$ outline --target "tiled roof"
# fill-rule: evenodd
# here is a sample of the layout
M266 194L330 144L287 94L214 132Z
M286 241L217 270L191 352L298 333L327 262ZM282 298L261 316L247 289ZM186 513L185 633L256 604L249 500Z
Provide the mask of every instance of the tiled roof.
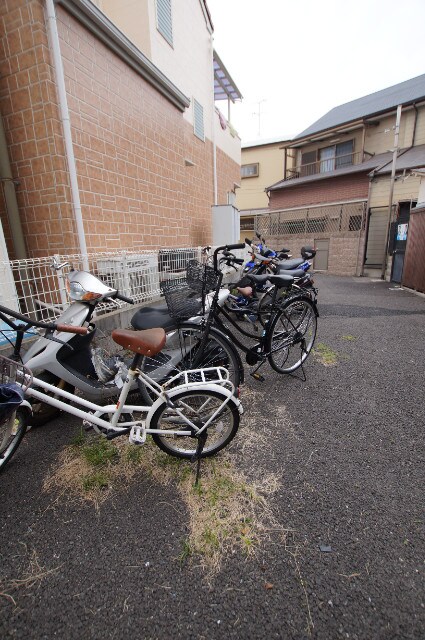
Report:
M322 117L305 130L293 138L294 141L315 134L319 132L363 118L369 117L395 108L399 105L406 105L425 98L425 74L417 77L336 107Z

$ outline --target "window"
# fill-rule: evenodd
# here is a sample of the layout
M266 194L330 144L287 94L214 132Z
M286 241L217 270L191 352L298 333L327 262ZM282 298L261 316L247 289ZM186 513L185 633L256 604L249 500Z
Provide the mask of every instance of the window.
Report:
M171 7L171 0L156 0L156 7L157 29L165 39L172 47L173 44L172 22Z
M316 155L316 151L312 151L310 152L306 152L302 153L301 164L301 171L300 175L302 177L315 174L317 172Z
M259 175L259 163L254 163L252 164L241 165L241 178L258 177Z
M345 167L353 164L353 155L354 141L350 140L342 143L320 149L319 151L320 169L320 173L324 173Z
M243 231L253 230L254 228L254 218L252 217L245 216L241 216L240 221L240 230Z
M194 133L197 137L203 141L205 140L204 129L204 121L203 108L201 104L194 99Z

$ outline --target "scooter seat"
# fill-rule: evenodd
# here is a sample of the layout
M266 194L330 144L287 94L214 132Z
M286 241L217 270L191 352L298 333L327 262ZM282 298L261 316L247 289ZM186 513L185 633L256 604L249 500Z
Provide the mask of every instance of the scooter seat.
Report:
M286 260L280 261L278 266L282 268L282 269L291 270L295 269L299 266L305 262L303 258L298 258L300 259L296 259Z
M280 265L279 264L276 271L276 275L289 275L295 278L300 278L305 276L306 272L302 269L295 269L289 270L285 269Z
M165 329L171 327L175 326L175 320L173 320L169 314L167 305L164 301L140 308L134 315L131 320L132 327L137 330L143 330L161 327Z

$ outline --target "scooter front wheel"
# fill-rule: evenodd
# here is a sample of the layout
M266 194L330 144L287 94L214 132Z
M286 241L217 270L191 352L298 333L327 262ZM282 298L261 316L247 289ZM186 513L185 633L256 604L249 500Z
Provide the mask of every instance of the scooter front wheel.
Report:
M33 414L30 421L31 427L38 427L43 425L60 415L61 410L35 398L31 399L31 403ZM44 370L41 374L37 375L38 378L60 389L74 394L75 387L56 376ZM53 393L45 391L44 393L53 397L60 398Z

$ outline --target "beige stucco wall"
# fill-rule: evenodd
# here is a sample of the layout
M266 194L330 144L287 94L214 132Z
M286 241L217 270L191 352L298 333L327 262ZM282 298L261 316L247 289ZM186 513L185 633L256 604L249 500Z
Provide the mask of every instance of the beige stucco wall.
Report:
M148 58L151 58L150 29L149 6L145 1L135 0L96 0L92 1Z
M375 127L367 127L365 141L365 149L376 154L384 153L392 149L394 145L394 129L396 122L396 112L390 116L384 117L379 120L379 124ZM406 148L412 146L415 118L415 112L413 108L402 111L399 136L399 148ZM418 114L415 133L415 146L425 144L425 105L418 107Z
M267 208L269 201L265 192L265 188L283 179L284 175L284 150L279 148L282 146L282 141L274 144L253 147L242 149L241 156L241 165L259 163L259 176L250 178L241 178L241 188L237 190L236 207L241 211L249 209Z

